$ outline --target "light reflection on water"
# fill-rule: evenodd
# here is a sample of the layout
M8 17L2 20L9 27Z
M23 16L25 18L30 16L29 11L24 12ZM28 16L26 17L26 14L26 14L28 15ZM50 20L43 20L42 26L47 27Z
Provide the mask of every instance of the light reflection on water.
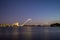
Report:
M15 28L9 27L7 28L0 28L0 39L2 39L9 40L7 39L16 40L60 40L60 27L23 27Z

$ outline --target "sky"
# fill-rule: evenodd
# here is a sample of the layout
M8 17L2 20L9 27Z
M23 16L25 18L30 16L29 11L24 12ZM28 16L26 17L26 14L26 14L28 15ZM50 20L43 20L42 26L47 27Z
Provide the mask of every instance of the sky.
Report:
M48 21L49 23L56 22L54 21L60 22L60 0L0 0L0 23L9 23L9 24L13 23L17 21L20 23L22 23L28 19L31 18L32 19L31 22L27 23L28 24L44 24L45 22L45 25Z

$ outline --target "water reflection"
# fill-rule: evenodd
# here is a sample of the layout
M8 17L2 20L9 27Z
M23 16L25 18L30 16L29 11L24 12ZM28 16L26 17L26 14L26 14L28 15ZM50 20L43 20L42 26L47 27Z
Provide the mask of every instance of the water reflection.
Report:
M15 28L11 27L3 28L1 26L0 31L0 39L3 40L56 40L54 39L59 40L60 40L60 29L57 27L21 27Z

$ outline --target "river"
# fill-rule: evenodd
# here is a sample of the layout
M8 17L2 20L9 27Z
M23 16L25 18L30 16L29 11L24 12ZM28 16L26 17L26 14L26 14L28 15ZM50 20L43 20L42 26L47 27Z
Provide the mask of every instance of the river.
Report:
M16 28L10 27L0 27L0 40L60 40L60 27L20 27Z

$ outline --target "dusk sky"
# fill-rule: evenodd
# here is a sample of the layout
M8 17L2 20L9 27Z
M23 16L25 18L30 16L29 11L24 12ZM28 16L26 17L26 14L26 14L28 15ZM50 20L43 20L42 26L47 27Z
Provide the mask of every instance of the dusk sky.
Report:
M9 23L10 24L15 22L18 21L19 23L23 23L25 21L29 18L33 19L32 20L32 23L29 24L41 24L49 22L49 23L57 21L58 22L60 22L59 19L60 21L60 1L58 0L0 0L0 23Z

